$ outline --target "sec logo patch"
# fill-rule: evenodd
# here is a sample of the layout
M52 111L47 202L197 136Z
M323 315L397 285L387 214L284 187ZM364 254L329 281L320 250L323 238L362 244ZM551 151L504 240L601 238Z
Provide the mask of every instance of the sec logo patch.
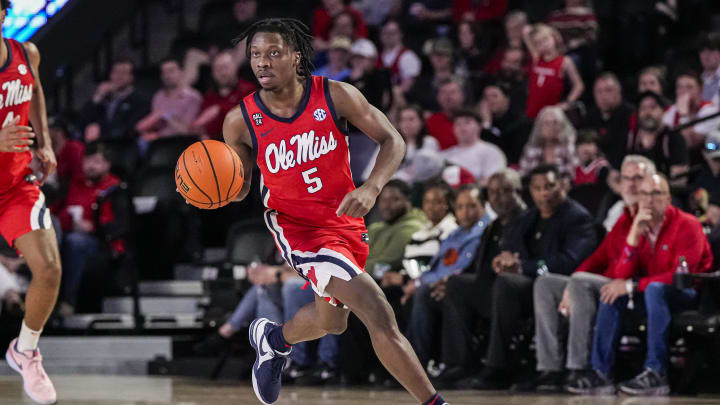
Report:
M327 114L325 110L320 108L318 109L316 109L313 114L314 118L318 121L322 121L326 119Z
M27 68L24 64L20 64L19 66L18 64L18 71L21 75L25 75L27 72Z

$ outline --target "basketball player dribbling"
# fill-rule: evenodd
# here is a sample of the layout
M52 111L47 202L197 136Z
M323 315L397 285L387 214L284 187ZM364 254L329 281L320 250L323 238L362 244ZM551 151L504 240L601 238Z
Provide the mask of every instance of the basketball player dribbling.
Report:
M2 125L0 132L0 232L7 242L24 256L32 273L32 279L26 295L26 311L19 336L10 343L5 356L9 366L22 375L25 391L32 400L41 404L51 404L56 402L56 392L42 365L42 357L37 347L41 332L54 306L58 293L61 274L60 256L49 213L45 205L45 199L39 187L57 166L49 135L44 95L38 74L40 55L36 46L30 42L22 44L12 39L4 39L0 34L0 121ZM33 157L28 147L36 140L38 145L36 153L43 167L42 177L38 180L28 166ZM4 20L11 1L0 0L0 25ZM27 126L29 121L33 129Z
M246 40L248 58L261 89L247 97L226 116L223 130L225 141L239 154L244 166L245 182L238 198L243 199L249 191L252 166L257 164L262 175L260 187L263 201L267 208L264 218L286 262L309 282L316 294L314 302L303 307L283 326L263 318L255 320L250 327L250 341L257 354L252 373L253 386L258 399L266 405L277 401L281 385L281 373L293 344L319 338L329 333L340 334L346 329L349 312L353 311L368 329L374 349L382 363L419 403L431 405L447 404L434 389L408 342L399 330L392 310L380 288L363 269L368 253L367 236L363 216L369 212L382 188L396 171L404 155L404 142L382 112L370 105L361 93L351 85L311 75L312 39L303 23L290 19L266 19L253 24L238 40ZM356 190L351 177L347 137L347 121L380 145L377 161L368 180Z

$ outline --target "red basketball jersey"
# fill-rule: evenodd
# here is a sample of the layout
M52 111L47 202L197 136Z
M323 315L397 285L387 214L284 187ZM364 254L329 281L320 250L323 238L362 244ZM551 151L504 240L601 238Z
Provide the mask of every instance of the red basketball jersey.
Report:
M4 39L8 52L7 60L0 70L0 120L3 128L9 125L19 116L17 125L24 126L28 125L31 100L33 92L34 78L26 52L22 44L12 39ZM28 166L33 157L30 151L18 153L10 152L0 152L0 193L4 193L22 180L26 174L32 173Z
M526 115L531 118L535 118L542 108L546 106L558 104L562 99L564 89L563 72L562 67L565 57L561 55L550 61L546 61L541 58L532 66L529 81L529 86L526 110Z
M246 96L240 106L251 135L257 164L261 172L261 196L266 207L275 210L287 220L310 227L364 229L364 219L346 216L337 217L336 211L346 194L355 189L350 168L346 123L339 120L330 96L328 78L313 76L307 82L297 113L289 118L278 117L263 104L258 91Z

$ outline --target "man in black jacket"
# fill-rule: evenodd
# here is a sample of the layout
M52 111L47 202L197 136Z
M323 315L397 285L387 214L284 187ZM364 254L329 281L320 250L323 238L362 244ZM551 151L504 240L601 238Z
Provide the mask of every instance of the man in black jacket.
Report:
M131 59L121 58L113 62L110 74L109 80L99 84L92 98L83 108L83 114L86 126L84 136L85 142L89 143L101 139L114 139L128 137L134 139L137 135L135 129L136 123L150 112L150 104L147 98L139 93L134 86L134 63Z
M508 387L512 381L511 364L508 353L511 338L517 331L522 321L533 316L532 290L535 279L548 273L569 274L597 247L597 238L591 215L578 203L568 198L557 168L550 165L541 165L530 172L530 193L535 206L519 216L503 240L502 251L492 260L491 267L496 276L492 286L490 334L485 367L480 376L467 379L458 384L460 388L485 389L498 389Z
M630 130L630 122L634 109L630 104L623 100L621 84L615 74L607 72L600 75L595 81L593 91L595 105L589 109L588 114L580 125L582 129L589 128L597 131L601 150L612 166L618 170L626 153L627 137Z
M479 111L482 121L482 129L481 136L482 140L492 143L501 148L506 155L508 165L517 165L522 154L523 148L528 139L533 123L525 117L524 109L518 109L519 103L512 103L511 96L511 86L505 82L497 81L486 86L483 91L483 97L479 105Z
M449 385L473 371L473 364L479 363L470 355L477 349L473 343L472 329L477 318L489 320L491 316L491 308L492 284L496 276L492 269L492 261L502 250L503 241L513 223L526 208L521 196L522 183L519 175L515 170L508 168L491 175L487 184L488 202L498 216L488 227L483 234L470 272L452 277L448 279L442 307L442 361L447 367L437 379L437 385Z

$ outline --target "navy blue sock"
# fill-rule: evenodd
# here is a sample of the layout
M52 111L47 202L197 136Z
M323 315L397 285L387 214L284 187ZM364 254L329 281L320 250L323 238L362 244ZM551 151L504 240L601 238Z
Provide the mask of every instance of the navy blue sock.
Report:
M423 405L442 405L447 404L445 400L442 398L438 392L436 392L432 397L422 404Z
M282 330L282 326L278 326L271 330L268 334L268 341L272 349L280 353L286 353L291 347L291 345L287 343L283 335Z

